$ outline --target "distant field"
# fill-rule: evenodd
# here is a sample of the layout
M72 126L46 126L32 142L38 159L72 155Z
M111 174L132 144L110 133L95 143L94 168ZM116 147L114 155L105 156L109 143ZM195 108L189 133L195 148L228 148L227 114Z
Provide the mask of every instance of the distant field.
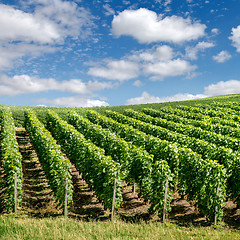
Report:
M176 107L180 105L195 106L193 105L200 104L210 104L214 102L220 102L218 103L224 102L222 103L230 101L233 102L240 102L240 94L232 94L230 95L224 95L206 98L199 99L193 100L182 101L170 102L158 103L154 103L135 105L113 106L114 107L100 107L94 108L92 109L98 110L105 109L109 109L119 111L121 111L121 109L131 108L135 110L140 110L144 108L152 108L156 109L167 106Z
M137 105L130 105L103 107L98 107L88 108L95 110L99 112L102 112L106 110L111 110L121 112L125 109L131 108L132 109L136 110L140 110L144 108L151 108L156 109L167 106L170 106L174 108L180 105L193 106L197 104L210 104L214 102L229 102L227 101L236 102L240 102L240 94L233 94L229 95L225 95L219 96L200 99L183 101L172 102L158 103L143 104ZM10 107L12 111L15 120L15 124L18 128L19 127L23 126L24 122L23 112L22 110L27 108L29 107L25 106L12 105L8 107ZM83 108L77 108L55 107L51 107L49 108L53 109L64 116L66 112L70 109L85 109ZM37 115L41 118L40 119L44 120L45 116L45 111L42 111L46 108L44 107L30 107L36 110L36 111L41 113Z

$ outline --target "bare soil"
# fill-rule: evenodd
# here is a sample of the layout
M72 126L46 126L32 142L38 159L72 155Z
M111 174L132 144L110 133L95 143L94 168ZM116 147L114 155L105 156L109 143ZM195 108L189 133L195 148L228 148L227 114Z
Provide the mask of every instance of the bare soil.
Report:
M23 194L21 210L31 215L41 216L48 212L54 214L58 213L57 204L54 200L53 193L50 187L43 171L40 163L36 153L31 143L28 135L25 129L17 129L16 134L20 152L22 156L23 182L23 187L22 185Z
M71 166L71 172L73 184L74 185L73 202L71 206L70 205L70 210L69 215L73 217L80 218L88 220L93 218L94 219L101 219L108 218L109 216L109 212L104 210L104 206L99 202L94 191L91 190L88 185L79 173L73 164Z

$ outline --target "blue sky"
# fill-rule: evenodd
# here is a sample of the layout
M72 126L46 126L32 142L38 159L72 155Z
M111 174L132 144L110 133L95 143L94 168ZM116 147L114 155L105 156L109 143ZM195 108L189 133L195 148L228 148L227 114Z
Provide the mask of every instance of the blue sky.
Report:
M139 0L132 1L124 0L74 0L70 1L56 0L0 0L0 104L33 106L37 105L82 107L101 106L111 106L185 100L225 94L240 93L240 0L235 0L180 0L155 0L151 1Z

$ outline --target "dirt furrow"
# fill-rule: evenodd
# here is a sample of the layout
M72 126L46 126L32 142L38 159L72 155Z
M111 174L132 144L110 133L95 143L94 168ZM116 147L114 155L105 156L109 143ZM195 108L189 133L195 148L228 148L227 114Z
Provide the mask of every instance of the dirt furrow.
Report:
M57 205L54 200L52 190L51 190L35 151L33 147L30 142L29 136L23 127L22 129L17 129L16 133L17 139L19 146L19 150L23 158L22 162L23 176L23 185L22 190L23 188L22 210L27 213L40 215L49 214L55 214L58 212Z
M86 182L82 177L82 176L78 171L72 163L71 165L71 172L74 189L73 198L73 202L70 208L71 212L70 211L70 215L75 216L86 219L93 218L97 219L107 217L109 214L104 208L103 204L100 203L97 198L95 192L91 190Z

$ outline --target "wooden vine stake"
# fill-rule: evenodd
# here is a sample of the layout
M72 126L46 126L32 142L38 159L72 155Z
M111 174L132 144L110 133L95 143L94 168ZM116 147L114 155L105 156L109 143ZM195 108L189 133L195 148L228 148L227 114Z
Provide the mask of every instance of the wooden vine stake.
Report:
M136 191L136 184L134 180L133 191L134 195Z
M217 212L218 208L219 207L215 206L215 213L214 222L215 226L217 223ZM216 194L217 193L218 196L220 185L220 181L218 184L217 190Z
M17 174L15 171L14 185L14 211L16 214L17 210Z
M116 189L117 179L115 179L114 186L113 197L112 206L112 210L111 219L113 222L114 218L114 214L115 204L116 193Z
M64 212L64 216L67 217L67 210L68 200L67 202L68 198L68 179L66 176L66 180L65 193L65 197Z
M168 178L166 181L165 193L164 200L163 215L163 223L167 222L166 221L167 207L167 201L168 187Z

